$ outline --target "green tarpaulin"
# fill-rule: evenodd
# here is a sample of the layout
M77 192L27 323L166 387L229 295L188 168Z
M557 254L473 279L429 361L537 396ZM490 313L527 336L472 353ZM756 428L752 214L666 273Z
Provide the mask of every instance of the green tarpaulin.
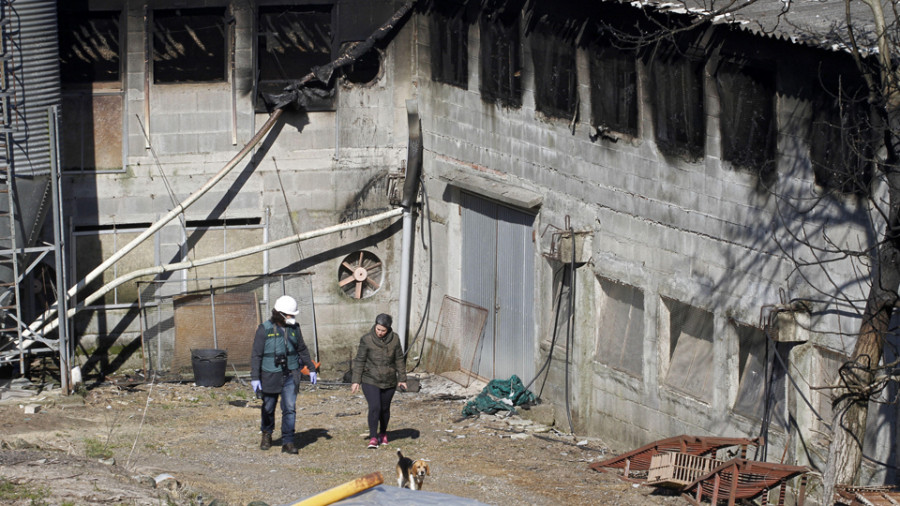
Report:
M490 414L503 410L515 413L515 406L518 406L535 403L536 397L525 388L522 382L516 375L512 375L508 380L495 379L490 381L478 396L466 404L462 411L464 416L471 416L480 412Z

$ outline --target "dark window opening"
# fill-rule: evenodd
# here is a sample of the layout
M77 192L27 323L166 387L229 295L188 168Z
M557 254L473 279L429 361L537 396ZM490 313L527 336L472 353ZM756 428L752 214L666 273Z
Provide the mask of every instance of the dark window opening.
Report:
M380 74L382 57L381 53L378 49L373 47L354 62L347 66L342 68L342 72L344 77L348 82L356 84L367 84L376 81Z
M61 11L59 17L59 35L60 77L63 84L78 84L112 82L119 82L121 73L120 24L120 11Z
M431 20L431 66L432 80L466 89L468 84L468 23L464 9L457 5L440 4L436 6L432 13Z
M122 83L121 13L117 11L88 11L77 5L61 5L59 11L59 45L60 79L63 86L61 98L61 129L68 134L61 137L60 163L63 170L121 170L123 163L122 133L124 102Z
M816 183L827 191L831 191L843 194L864 195L868 192L873 176L873 143L870 136L872 128L865 101L839 100L833 96L817 100L813 109L810 143L810 155Z
M621 50L611 47L593 46L590 57L590 79L592 126L635 136L638 129L638 91L635 53Z
M578 102L577 92L576 51L575 44L541 28L532 32L530 41L535 72L535 106L538 111L548 116L570 119L574 116Z
M262 94L279 94L292 82L298 81L310 73L314 67L329 64L332 59L332 46L334 38L332 28L332 14L330 5L260 7L258 13L258 59L257 106L258 110L265 105ZM327 85L315 82L307 86L319 86L321 93L310 94L304 108L309 111L334 110L333 93L326 91Z
M522 103L522 70L520 36L520 18L517 12L507 18L496 13L489 13L482 16L480 22L480 46L481 72L480 92L483 100L511 107L520 107Z
M720 125L722 149L722 158L732 163L736 166L754 171L767 181L774 177L775 171L776 132L775 123L775 100L774 77L771 72L747 66L741 66L727 61L717 70L716 79L720 104Z
M651 72L654 94L654 133L658 147L663 154L674 156L684 156L692 160L703 158L705 145L705 120L702 73L703 64L679 55L674 55L667 58L659 57L652 62Z
M205 82L222 82L226 80L226 26L223 8L203 8L201 9L184 9L158 10L153 13L154 32L153 43L153 68L154 84Z
M189 228L229 227L260 225L261 221L260 217L252 217L250 218L235 218L217 219L195 220L187 220L185 226Z

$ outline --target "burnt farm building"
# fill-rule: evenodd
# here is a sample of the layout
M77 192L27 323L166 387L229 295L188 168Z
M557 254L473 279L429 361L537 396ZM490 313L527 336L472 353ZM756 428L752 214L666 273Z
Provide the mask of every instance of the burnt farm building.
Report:
M20 375L39 357L60 357L63 385L70 387L72 367L85 376L137 370L173 374L191 370L191 349L227 349L230 370L246 370L252 333L280 294L294 295L302 304L301 324L325 378L341 378L358 341L380 312L391 313L408 348L408 364L431 372L458 371L484 379L518 377L555 410L557 425L631 447L679 434L765 438L768 450L788 463L822 469L831 430L831 396L828 387L853 350L872 275L880 185L873 163L879 148L860 73L832 28L844 18L844 2L784 5L766 1L720 16L682 3L518 0L244 0L0 1L4 56L0 81L4 187L0 271L6 317L0 343L0 365ZM897 462L896 405L872 402L865 445L864 483L893 483ZM894 359L888 342L884 363Z

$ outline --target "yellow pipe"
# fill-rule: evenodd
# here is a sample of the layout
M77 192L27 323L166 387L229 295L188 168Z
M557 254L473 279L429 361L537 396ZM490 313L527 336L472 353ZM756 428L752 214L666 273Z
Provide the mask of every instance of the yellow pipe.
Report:
M379 472L375 472L325 491L311 497L298 502L293 503L289 506L322 506L329 505L362 491L383 483L383 475Z

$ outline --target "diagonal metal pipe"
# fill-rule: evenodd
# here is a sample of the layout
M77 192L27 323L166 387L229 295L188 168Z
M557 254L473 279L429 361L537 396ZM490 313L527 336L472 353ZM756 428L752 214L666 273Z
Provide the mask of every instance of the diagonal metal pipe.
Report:
M205 258L162 265L136 270L112 280L84 299L80 306L86 306L96 301L115 288L131 280L144 276L152 275L198 267L259 253L274 248L291 245L297 242L335 233L372 224L399 216L404 212L404 208L397 208L382 213L352 221L290 236L279 240L220 255ZM49 332L56 328L60 319L55 319L47 323L45 330ZM68 309L68 317L73 316L79 307Z

